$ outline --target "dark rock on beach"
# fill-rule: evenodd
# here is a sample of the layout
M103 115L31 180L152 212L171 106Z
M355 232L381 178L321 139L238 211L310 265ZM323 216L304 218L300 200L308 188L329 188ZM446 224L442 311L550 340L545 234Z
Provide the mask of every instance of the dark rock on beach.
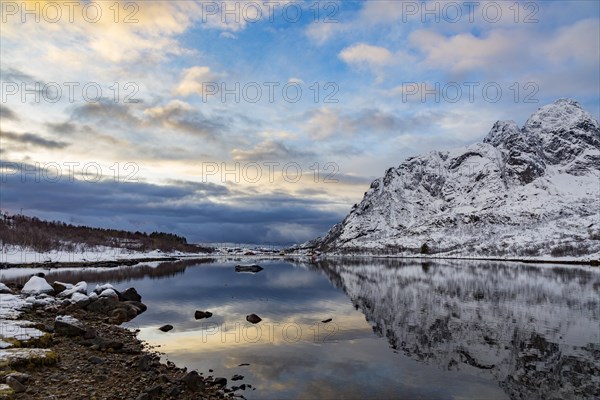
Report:
M55 320L54 327L54 331L57 335L72 336L82 336L86 334L87 328L78 320L72 317L68 316L58 316Z
M168 324L166 325L164 325L159 328L162 332L167 332L172 330L173 328L173 326Z

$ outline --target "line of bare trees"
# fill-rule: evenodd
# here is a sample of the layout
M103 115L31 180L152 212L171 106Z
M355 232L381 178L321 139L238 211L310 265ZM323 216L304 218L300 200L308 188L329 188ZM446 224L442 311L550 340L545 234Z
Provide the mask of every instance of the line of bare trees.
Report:
M162 251L207 252L212 252L213 249L190 244L185 237L170 233L160 232L147 233L138 231L134 232L112 229L97 228L73 225L58 221L45 221L35 217L31 217L19 214L15 215L0 212L0 242L2 246L10 245L19 246L41 252L58 251L75 251L82 245L88 248L103 246L141 251L146 251L158 249Z

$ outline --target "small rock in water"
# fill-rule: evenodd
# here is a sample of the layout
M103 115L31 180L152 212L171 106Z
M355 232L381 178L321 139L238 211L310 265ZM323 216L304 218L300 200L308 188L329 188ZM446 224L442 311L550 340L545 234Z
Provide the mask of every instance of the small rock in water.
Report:
M234 381L240 380L244 379L244 376L237 374L236 374L232 376L231 380Z
M196 310L195 313L195 319L201 319L208 318L212 317L213 314L212 313L208 311L204 311Z
M328 323L332 321L332 318L328 318L328 319L323 320L320 322L324 323Z
M173 326L168 324L167 325L161 326L159 329L164 332L167 332L173 329Z
M251 364L247 363L240 363L242 364L237 365L241 367L242 366L248 366Z
M218 377L213 380L213 384L218 386L223 387L227 385L227 379L223 377Z
M249 314L251 315L247 315L246 318L247 321L253 324L259 323L259 322L263 320L258 316L255 314Z
M244 272L257 273L263 270L263 268L258 265L236 265L235 267L235 271L238 272Z

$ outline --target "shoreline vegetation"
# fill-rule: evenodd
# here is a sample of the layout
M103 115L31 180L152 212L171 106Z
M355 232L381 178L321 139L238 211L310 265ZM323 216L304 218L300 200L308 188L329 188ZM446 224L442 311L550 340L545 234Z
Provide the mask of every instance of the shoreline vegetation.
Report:
M309 254L287 253L280 255L255 253L251 255L243 254L222 254L214 253L209 255L199 254L195 255L191 254L183 256L179 255L156 257L94 261L64 262L34 262L22 263L0 262L0 270L15 268L41 268L45 269L80 268L113 268L125 266L135 266L153 262L165 262L188 261L212 259L250 260L263 259L304 259L308 258L315 261L319 259L346 259L361 258L384 259L404 259L425 260L429 261L442 260L483 261L535 264L585 265L600 266L600 260L595 258L569 259L507 257L508 258L472 256L410 255L385 255L363 254Z

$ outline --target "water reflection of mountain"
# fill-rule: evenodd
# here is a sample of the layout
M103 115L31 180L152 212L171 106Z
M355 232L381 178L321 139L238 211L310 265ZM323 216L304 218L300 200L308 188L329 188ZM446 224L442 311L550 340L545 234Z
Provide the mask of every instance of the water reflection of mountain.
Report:
M172 262L157 262L132 266L109 268L62 269L55 269L45 272L46 278L49 282L59 281L69 283L76 283L80 281L93 282L109 282L115 284L143 278L156 279L160 279L180 275L184 273L187 267L202 264L213 263L214 259L208 258L204 259L183 260ZM23 284L29 279L30 275L11 279L11 281L17 282Z
M344 290L355 306L363 312L376 334L386 337L392 347L413 358L450 370L461 370L478 375L492 376L512 399L575 399L600 397L600 271L588 268L560 267L471 262L405 262L394 260L320 262L317 267L325 272L336 286Z

